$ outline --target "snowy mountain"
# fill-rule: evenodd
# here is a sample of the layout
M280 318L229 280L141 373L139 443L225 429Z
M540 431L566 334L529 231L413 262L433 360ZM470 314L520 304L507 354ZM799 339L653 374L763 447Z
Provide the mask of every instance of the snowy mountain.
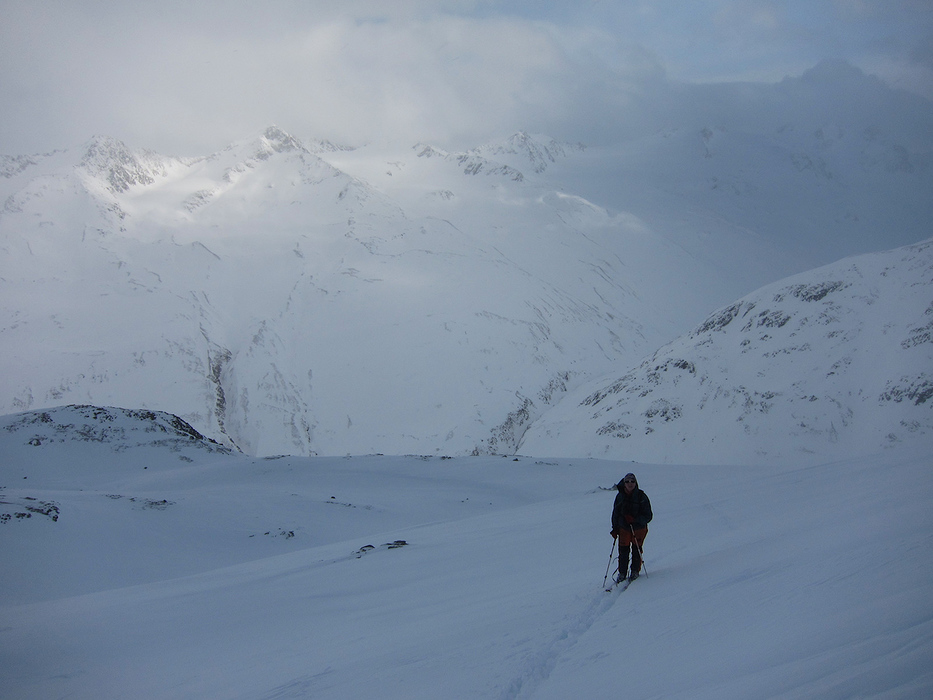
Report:
M704 307L703 297L720 297L722 281L630 216L616 215L489 160L479 153L433 159L415 151L384 172L416 170L399 193L370 183L328 163L283 131L271 127L263 135L206 158L182 160L133 153L109 139L94 139L75 156L57 152L8 169L3 217L3 404L6 412L75 402L173 410L205 434L250 453L441 452L511 452L524 425L573 384L645 353ZM693 302L671 312L663 305L694 277ZM360 168L366 163L364 152L315 148Z
M451 151L427 144L348 146L294 136L275 126L209 156L170 158L99 136L77 149L0 159L0 414L77 403L172 412L217 442L251 454L514 453L531 423L546 415L567 391L628 369L722 305L765 284L851 254L882 250L927 239L933 214L933 108L843 65L825 64L802 76L774 85L685 87L660 114L619 116L627 137L612 145L584 144L523 132L477 147ZM833 109L842 90L846 109Z
M5 569L0 581L0 656L4 698L146 699L401 698L596 698L617 695L620 667L633 666L625 685L632 696L698 700L727 698L928 697L933 690L930 579L932 572L930 451L913 445L810 469L794 464L754 467L652 465L593 460L484 457L250 457L218 448L172 415L83 407L61 407L0 417L0 539ZM614 482L635 470L656 511L645 546L646 574L620 594L602 591L612 545L608 532Z
M191 462L190 458L182 454L189 449L204 450L210 453L231 454L231 450L202 435L179 417L160 412L89 406L72 405L39 412L30 412L10 417L2 428L13 437L12 442L26 444L33 447L58 445L61 452L68 453L74 443L95 443L107 446L115 452L148 447L164 448L167 452L180 454L180 459Z
M664 347L623 375L579 388L528 430L519 449L531 454L574 454L654 462L733 463L815 463L858 455L917 440L929 446L933 437L933 240L893 251L850 258L765 287L713 313L695 329Z

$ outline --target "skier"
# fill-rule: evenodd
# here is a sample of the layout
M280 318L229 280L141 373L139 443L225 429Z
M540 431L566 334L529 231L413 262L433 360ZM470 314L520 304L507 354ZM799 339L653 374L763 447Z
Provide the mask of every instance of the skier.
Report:
M630 580L635 580L639 575L642 565L641 550L648 531L648 525L653 516L649 498L638 486L637 479L633 473L628 473L616 486L618 493L615 498L611 519L612 527L611 536L619 540L619 560L617 581L625 580L629 562L629 549L631 548L632 562Z

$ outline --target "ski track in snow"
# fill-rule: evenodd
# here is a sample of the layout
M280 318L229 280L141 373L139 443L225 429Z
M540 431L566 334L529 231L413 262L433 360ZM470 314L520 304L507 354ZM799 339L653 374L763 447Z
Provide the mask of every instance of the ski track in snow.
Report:
M565 618L557 633L540 645L527 662L522 673L514 678L500 696L500 700L520 700L532 698L536 689L549 678L560 657L576 645L580 638L587 633L598 620L616 604L618 598L624 591L614 590L608 593L600 588L588 601L582 604L582 610Z
M332 669L328 668L321 672L314 674L310 674L296 678L275 688L267 694L260 697L258 700L289 700L297 698L302 698L313 697L312 693L319 689L322 681L332 674Z

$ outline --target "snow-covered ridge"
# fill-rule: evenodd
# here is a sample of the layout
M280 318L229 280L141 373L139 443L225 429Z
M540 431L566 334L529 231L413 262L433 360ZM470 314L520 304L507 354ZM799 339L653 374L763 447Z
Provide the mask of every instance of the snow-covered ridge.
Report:
M77 442L97 443L108 446L115 451L123 451L131 447L156 446L177 452L181 448L193 448L228 454L230 450L202 435L181 418L164 412L83 405L66 406L5 416L0 421L0 429L17 440L36 448L44 445Z
M484 156L502 159L506 158L510 160L517 157L520 162L530 163L534 172L540 174L547 170L549 165L557 163L559 159L570 157L574 153L583 152L587 147L581 143L562 142L542 134L530 134L523 131L515 133L502 142L494 142L475 149L469 152Z
M770 462L789 459L811 461L847 457L917 440L929 443L933 437L933 280L933 240L888 252L852 258L770 285L716 312L690 333L665 346L623 376L580 391L531 428L520 448L529 453L547 453L570 444L584 454L654 461L697 461Z
M36 158L23 155L14 156L6 155L0 155L0 176L9 179L21 173L31 166L36 165Z
M439 158L457 163L465 175L474 175L501 176L517 182L525 181L524 171L529 166L535 174L544 173L550 165L575 153L585 151L585 146L581 143L564 143L543 135L531 135L525 132L517 132L506 139L464 151L451 153L423 143L416 144L413 148L419 158Z
M98 137L88 143L78 166L92 176L106 181L109 191L114 194L125 192L137 185L150 185L156 182L157 178L163 178L167 176L170 165L178 160L165 158L149 150L134 153L121 141L107 137Z

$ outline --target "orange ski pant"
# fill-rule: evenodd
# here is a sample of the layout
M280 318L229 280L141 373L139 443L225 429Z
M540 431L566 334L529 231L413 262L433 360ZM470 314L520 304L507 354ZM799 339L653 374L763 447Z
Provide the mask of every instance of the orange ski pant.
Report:
M620 573L624 574L628 568L629 560L629 551L633 543L637 543L637 547L632 552L632 570L638 572L641 568L641 557L640 552L648 532L648 528L633 530L630 529L621 531L618 536L619 556L619 569Z

